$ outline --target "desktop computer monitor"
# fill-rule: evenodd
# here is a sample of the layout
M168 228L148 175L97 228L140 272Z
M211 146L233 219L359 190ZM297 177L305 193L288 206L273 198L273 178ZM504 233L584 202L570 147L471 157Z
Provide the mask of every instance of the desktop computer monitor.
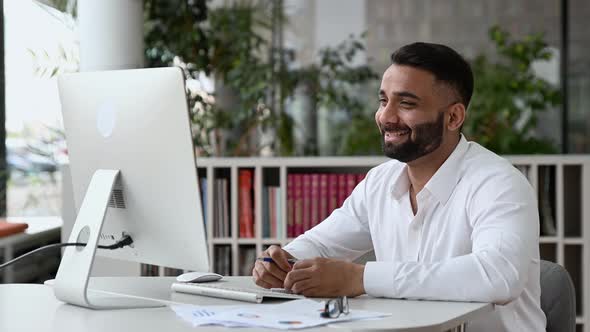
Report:
M87 242L85 247L69 247L65 250L54 284L56 297L66 302L92 308L116 308L154 306L160 304L143 302L137 299L93 296L87 292L88 279L95 253L113 258L197 271L208 271L209 264L196 165L183 74L179 68L143 69L78 73L59 76L58 85L70 162L75 206L79 211L68 242ZM98 245L110 245L121 239L125 235L129 235L133 242L130 246L114 250L96 250Z

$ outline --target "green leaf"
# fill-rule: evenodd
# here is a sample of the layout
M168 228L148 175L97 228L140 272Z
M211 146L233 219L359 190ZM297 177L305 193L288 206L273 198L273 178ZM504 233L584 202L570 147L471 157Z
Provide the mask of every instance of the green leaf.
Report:
M533 61L544 59L551 54L545 49L546 45L541 35L534 35L526 36L520 40L512 40L509 34L496 26L489 29L490 39L495 42L498 55L498 62L494 63L490 61L482 55L478 56L472 61L475 80L475 90L463 129L466 135L495 152L504 154L523 153L536 153L540 151L557 151L546 148L553 144L547 141L542 144L529 144L534 136L534 129L536 125L536 114L559 104L559 90L533 74L530 65ZM515 123L526 120L520 127L515 127ZM531 112L528 118L521 118L525 112Z

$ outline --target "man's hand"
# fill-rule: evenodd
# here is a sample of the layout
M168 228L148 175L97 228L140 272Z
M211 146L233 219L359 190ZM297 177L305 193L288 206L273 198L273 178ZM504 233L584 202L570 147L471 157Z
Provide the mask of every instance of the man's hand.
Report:
M284 284L284 288L291 289L294 293L312 297L358 296L365 293L363 281L364 265L356 264L345 261L325 258L316 258L314 259L298 261L293 265L293 269L287 274Z
M261 257L268 257L272 258L274 262L268 262L256 261L252 272L255 283L259 286L266 288L282 288L283 284L288 272L293 268L287 259L293 259L294 257L280 247L272 244L267 250L263 251Z

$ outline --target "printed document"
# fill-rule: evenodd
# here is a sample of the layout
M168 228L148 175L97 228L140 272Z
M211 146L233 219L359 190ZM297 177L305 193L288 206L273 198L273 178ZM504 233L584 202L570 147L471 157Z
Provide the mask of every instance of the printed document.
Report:
M388 316L391 314L351 309L348 314L342 314L337 318L321 318L320 314L324 308L324 302L320 302L309 299L302 299L285 302L280 304L266 304L231 306L211 306L177 305L170 306L177 315L194 326L213 325L221 325L227 327L265 327L285 330L294 329L301 329L340 322L367 319L374 319Z

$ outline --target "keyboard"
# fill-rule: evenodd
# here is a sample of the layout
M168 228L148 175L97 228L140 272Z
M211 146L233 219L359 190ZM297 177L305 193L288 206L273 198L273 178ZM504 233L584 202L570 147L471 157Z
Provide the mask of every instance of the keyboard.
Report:
M270 290L258 287L239 287L226 285L223 283L184 283L176 282L172 284L171 289L176 292L186 293L204 296L214 297L257 303L261 303L264 298L297 299L306 298L302 295L288 293L281 289L274 290Z

